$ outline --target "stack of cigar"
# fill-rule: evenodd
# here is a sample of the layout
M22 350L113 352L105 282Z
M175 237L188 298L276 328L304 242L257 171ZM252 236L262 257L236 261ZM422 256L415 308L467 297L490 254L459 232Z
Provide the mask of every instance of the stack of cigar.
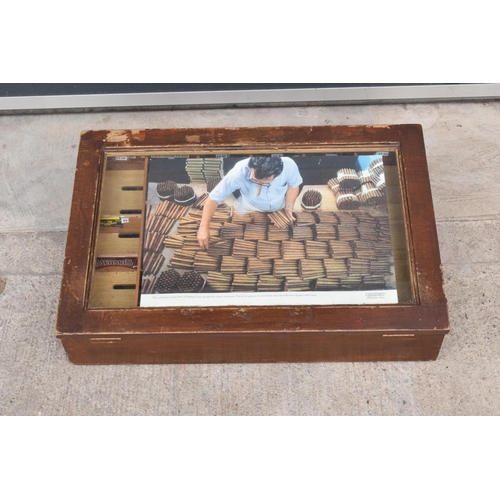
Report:
M337 178L336 177L331 179L330 179L327 184L329 188L333 191L334 194L338 194L337 193L340 188L339 182Z
M285 260L296 260L300 259L305 258L305 243L302 241L282 241L282 258Z
M235 274L232 283L231 292L253 292L257 291L258 276L251 276L244 274Z
M233 246L233 251L232 255L235 257L256 257L257 253L257 242L248 240L240 239L234 239Z
M184 239L182 249L183 251L192 252L200 251L201 250L196 234L192 234L194 235L188 235L184 236Z
M143 254L142 260L143 276L152 275L156 275L160 270L163 265L165 258L161 253L152 252L146 250Z
M220 271L224 274L245 274L247 266L247 262L246 258L241 258L230 256L222 256Z
M299 277L304 280L310 279L314 279L326 277L326 272L323 264L323 260L317 260L301 259L299 262Z
M361 240L353 242L354 251L356 258L365 259L374 259L377 257L377 253L375 244L371 241Z
M385 276L370 275L372 276L364 276L362 280L364 289L384 289L386 286L386 281L384 277Z
M231 223L240 224L245 224L249 223L249 224L253 223L253 219L251 214L249 212L245 213L241 213L243 214L237 213L233 213L231 220Z
M186 161L185 168L188 175L191 183L198 183L205 182L205 177L203 172L204 160L203 158L188 158Z
M221 256L211 256L206 252L202 251L198 251L195 255L194 260L194 269L200 273L206 273L210 271L220 271Z
M328 243L330 253L333 259L341 259L354 257L354 251L353 246L351 241L330 240Z
M267 238L270 241L284 241L289 239L290 235L288 226L283 228L274 226L275 225L270 225L268 229Z
M204 193L199 197L198 197L194 204L192 206L197 209L203 209L206 202L209 196L208 193Z
M155 284L157 278L155 277L151 278L142 278L141 283L141 294L151 294L154 292Z
M278 292L283 291L284 287L284 278L277 278L273 276L267 275L260 275L257 284L257 290L260 292Z
M257 258L249 257L247 265L247 274L267 275L271 275L273 271L273 261L270 259L265 260Z
M337 216L334 212L318 212L316 213L317 221L318 223L331 224L338 224L339 220Z
M194 267L194 261L196 252L192 251L186 251L182 249L175 251L168 265L170 267L175 268L192 270Z
M267 236L268 226L267 224L252 223L254 224L245 224L244 239L248 240L252 240L259 241L266 240Z
M263 224L267 225L269 222L268 214L264 212L251 211L250 213L254 224Z
M231 238L243 238L244 234L244 229L245 229L244 225L230 222L224 222L220 232L221 237L230 239Z
M390 257L386 256L380 256L375 259L370 261L370 270L373 275L383 276L391 274L391 264Z
M207 251L208 254L214 256L228 256L232 255L233 241L232 239L224 239L215 237L210 239L209 247Z
M204 158L203 167L203 172L204 178L208 181L212 179L218 179L220 182L220 178L222 167L222 158Z
M358 276L354 276L348 275L350 276L340 278L340 283L343 289L344 288L356 290L360 289L362 285L362 277Z
M280 228L285 228L294 223L293 217L285 210L277 210L277 211L269 213L268 216L271 222L276 226Z
M284 287L285 291L309 291L313 288L314 284L314 280L304 280L299 277L285 277L285 283Z
M274 259L273 272L274 277L278 278L283 277L298 277L298 260Z
M174 248L182 248L184 241L184 237L178 235L174 233L172 235L172 233L167 235L163 242L165 247Z
M318 222L318 213L316 212L298 212L294 215L296 216L295 225L300 226L308 225L312 225Z
M349 271L347 263L347 259L333 259L324 259L323 263L327 279L328 278L337 278L348 277Z
M309 259L324 259L330 257L329 246L327 241L306 241L305 243L306 257Z
M315 239L318 241L326 241L339 238L338 237L337 225L324 223L320 223L315 225Z
M354 276L361 277L365 275L370 275L370 260L362 258L349 258L348 261L349 276Z
M282 254L281 253L281 241L269 241L261 240L257 242L257 257L260 259L270 259L281 258Z
M339 278L320 278L316 280L315 286L315 290L320 291L322 291L339 290L341 287Z
M219 272L209 271L207 274L207 283L212 291L219 292L230 292L231 288L232 280L232 275L223 274Z
M292 226L292 240L297 241L313 240L315 236L314 229L313 231L313 226Z

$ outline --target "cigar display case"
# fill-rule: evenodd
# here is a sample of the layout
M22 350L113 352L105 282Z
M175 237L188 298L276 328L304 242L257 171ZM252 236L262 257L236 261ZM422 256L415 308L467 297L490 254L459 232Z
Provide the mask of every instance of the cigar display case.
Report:
M303 127L86 131L81 135L56 329L70 361L77 364L212 363L434 360L449 329L422 129L419 125L345 127ZM206 228L205 240L199 227Z

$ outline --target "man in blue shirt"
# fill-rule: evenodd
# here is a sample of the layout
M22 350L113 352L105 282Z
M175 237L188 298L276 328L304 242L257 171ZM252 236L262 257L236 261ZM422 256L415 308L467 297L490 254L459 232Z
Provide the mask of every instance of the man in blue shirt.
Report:
M239 190L241 194L239 200L243 211L252 211L271 212L282 209L286 210L292 215L294 204L299 194L302 181L297 165L291 158L270 156L272 157L253 157L242 160L236 164L211 192L205 204L198 234L198 241L202 249L208 249L209 241L209 226L217 207L221 203L233 192Z

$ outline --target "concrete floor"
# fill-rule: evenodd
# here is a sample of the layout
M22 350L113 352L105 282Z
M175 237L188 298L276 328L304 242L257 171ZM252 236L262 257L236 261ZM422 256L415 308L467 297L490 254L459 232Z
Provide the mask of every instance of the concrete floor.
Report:
M0 201L0 415L498 415L500 411L500 326L498 280L500 276L500 198L496 182L500 172L500 101L480 103L446 103L432 104L130 112L0 116L0 179L3 192ZM333 364L78 366L71 365L54 331L66 235L80 131L91 129L304 125L421 123L424 131L452 330L446 338L437 362Z

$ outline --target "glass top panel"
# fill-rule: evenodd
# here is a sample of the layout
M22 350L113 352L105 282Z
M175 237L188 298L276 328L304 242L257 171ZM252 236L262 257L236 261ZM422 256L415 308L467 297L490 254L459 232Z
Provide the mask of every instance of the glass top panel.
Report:
M89 308L264 306L403 304L416 301L412 284L397 151L357 151L348 152L288 152L281 154L207 154L124 156L106 155L99 208L99 220L89 298Z

